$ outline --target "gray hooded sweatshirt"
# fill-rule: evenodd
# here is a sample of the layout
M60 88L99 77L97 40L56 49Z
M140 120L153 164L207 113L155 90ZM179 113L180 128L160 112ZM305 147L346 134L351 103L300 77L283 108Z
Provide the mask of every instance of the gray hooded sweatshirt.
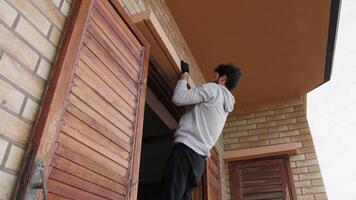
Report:
M183 143L200 155L210 157L210 150L218 139L223 129L228 113L233 110L235 101L234 97L231 93L225 86L214 83L207 83L196 88L188 89L186 80L179 80L176 86L172 100L173 103L178 106L182 106L193 105L181 118L178 126L174 135L174 143Z

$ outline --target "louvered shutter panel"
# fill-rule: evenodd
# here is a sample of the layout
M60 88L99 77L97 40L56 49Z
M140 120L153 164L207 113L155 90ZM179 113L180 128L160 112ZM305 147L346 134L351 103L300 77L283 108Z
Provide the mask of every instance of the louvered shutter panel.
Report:
M204 186L204 199L207 200L221 200L221 187L220 166L220 162L219 153L216 147L215 147L209 152L211 153L211 157L207 160L205 173L203 178Z
M256 200L263 199L286 200L291 200L291 194L290 187L287 170L286 163L283 159L272 159L270 160L262 160L258 161L254 160L253 161L235 162L230 165L230 175L231 179L232 195L234 200Z
M41 159L45 161L46 171L48 178L49 199L65 198L72 199L129 199L136 199L136 194L142 124L145 97L148 57L148 48L135 35L115 7L108 0L75 0L72 13L56 66L56 67L45 102L36 130L33 146L38 145L39 149L35 160Z

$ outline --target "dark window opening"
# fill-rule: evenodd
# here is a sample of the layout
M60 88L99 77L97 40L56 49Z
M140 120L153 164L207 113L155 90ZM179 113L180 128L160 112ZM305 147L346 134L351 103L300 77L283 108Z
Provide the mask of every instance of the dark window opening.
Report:
M140 170L139 179L138 200L153 200L158 199L158 195L160 191L161 185L161 180L166 162L168 158L170 150L173 131L169 129L156 113L154 112L150 106L146 104L144 122L142 144L141 155Z

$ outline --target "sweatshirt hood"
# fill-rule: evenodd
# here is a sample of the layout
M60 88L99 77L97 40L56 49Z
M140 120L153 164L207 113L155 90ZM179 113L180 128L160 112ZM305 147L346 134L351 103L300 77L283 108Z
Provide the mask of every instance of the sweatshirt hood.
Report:
M224 102L223 106L225 111L228 112L232 112L234 108L235 100L234 96L232 94L226 87L219 85L222 89L223 94L224 98Z

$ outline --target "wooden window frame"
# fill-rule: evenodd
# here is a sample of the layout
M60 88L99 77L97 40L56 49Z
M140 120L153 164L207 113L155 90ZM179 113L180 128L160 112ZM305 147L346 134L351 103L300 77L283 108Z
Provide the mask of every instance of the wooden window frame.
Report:
M241 192L240 194L238 179L236 182L235 176L236 170L235 172L237 165L238 165L242 163L247 163L257 161L266 161L271 160L282 159L283 161L284 171L284 175L282 172L282 176L286 177L287 183L286 181L289 190L290 192L290 200L297 200L296 189L294 183L291 169L289 159L289 155L284 154L284 155L265 157L255 159L243 160L234 161L229 163L229 171L231 198L233 200L239 200L237 196L241 196ZM237 179L239 178L237 175Z

